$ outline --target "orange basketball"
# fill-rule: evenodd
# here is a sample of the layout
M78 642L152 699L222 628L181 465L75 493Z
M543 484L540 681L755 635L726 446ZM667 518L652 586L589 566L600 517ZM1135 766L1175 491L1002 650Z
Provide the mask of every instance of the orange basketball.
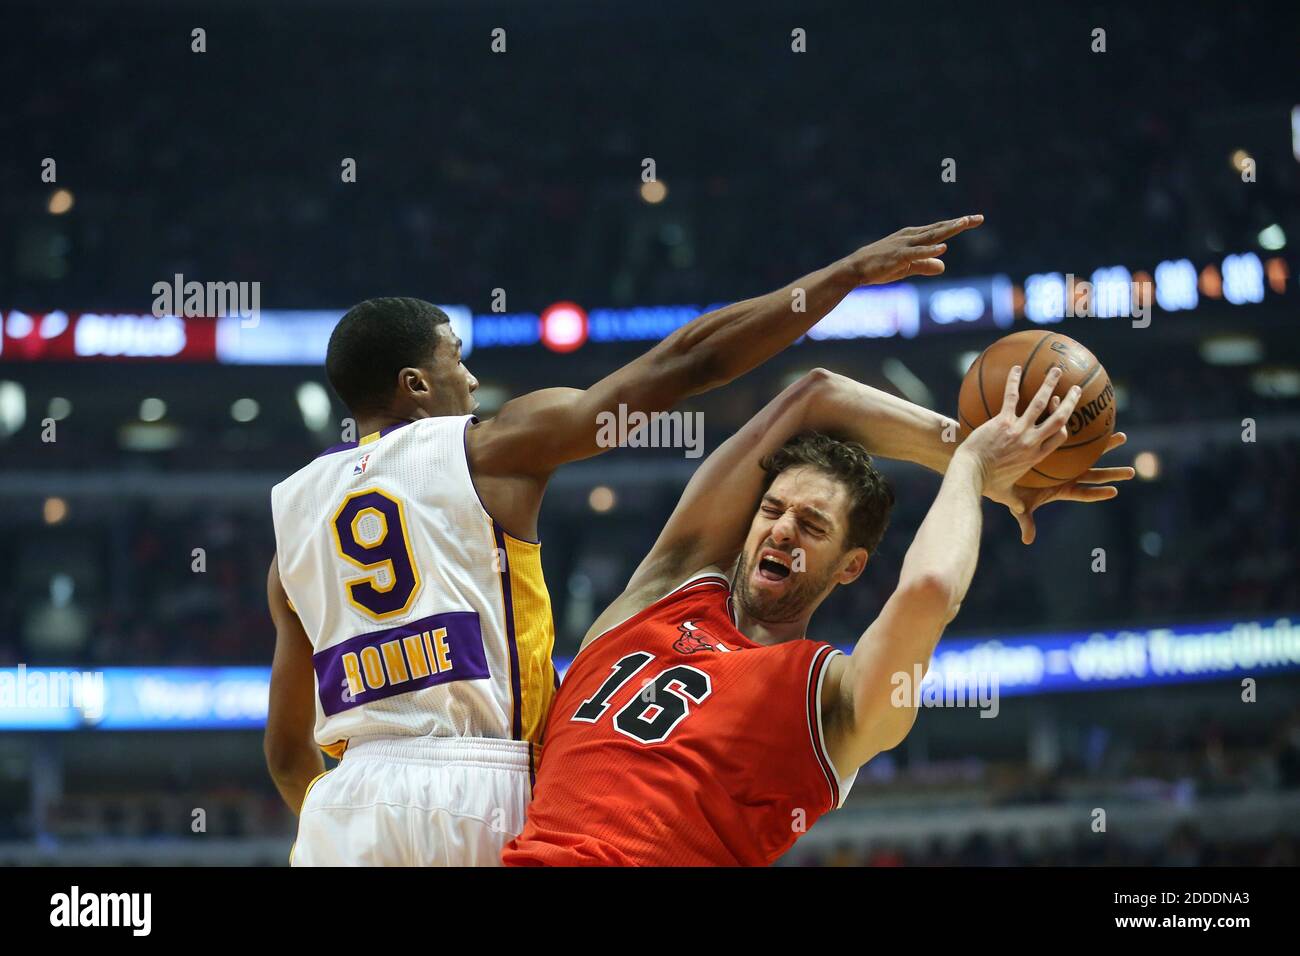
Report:
M1100 458L1115 427L1115 393L1106 371L1093 354L1075 340L1056 332L1029 330L1008 335L989 346L969 368L962 383L959 398L959 420L962 437L1000 411L1008 373L1015 364L1023 367L1018 411L1022 413L1054 365L1063 371L1054 393L1063 399L1073 385L1079 385L1083 392L1067 424L1069 435L1064 444L1023 476L1017 484L1028 487L1048 487L1070 482L1084 473Z

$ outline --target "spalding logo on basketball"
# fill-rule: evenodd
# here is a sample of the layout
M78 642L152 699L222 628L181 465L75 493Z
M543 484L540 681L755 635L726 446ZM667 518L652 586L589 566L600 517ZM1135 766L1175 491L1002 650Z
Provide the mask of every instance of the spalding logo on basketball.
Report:
M959 419L962 438L999 411L1008 373L1016 363L1023 367L1018 411L1023 411L1053 366L1063 370L1054 394L1062 398L1077 384L1083 393L1067 424L1069 436L1063 445L1023 476L1017 484L1028 487L1048 487L1072 481L1088 470L1103 453L1116 424L1114 389L1102 365L1090 351L1068 336L1040 330L1029 330L1006 336L989 346L968 369L959 394Z

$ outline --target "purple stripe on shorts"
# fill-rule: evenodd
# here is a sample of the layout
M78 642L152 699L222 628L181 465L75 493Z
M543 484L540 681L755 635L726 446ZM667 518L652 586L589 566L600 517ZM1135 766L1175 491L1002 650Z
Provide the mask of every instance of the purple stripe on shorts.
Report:
M478 612L459 611L439 614L391 628L354 637L314 654L313 659L323 713L328 716L362 705L458 680L489 678L489 673ZM382 646L397 640L406 676L391 673ZM382 672L382 685L371 688L364 662L369 659L373 673L375 655L362 655L367 648L373 648ZM350 691L347 678L349 654L355 656L354 673L360 674L365 689L354 696ZM419 655L413 655L401 639L421 635ZM445 658L451 664L439 672L436 658L440 643L446 646ZM428 668L426 676L414 677L413 673ZM430 659L428 648L434 649L434 659ZM422 660L424 667L412 666Z

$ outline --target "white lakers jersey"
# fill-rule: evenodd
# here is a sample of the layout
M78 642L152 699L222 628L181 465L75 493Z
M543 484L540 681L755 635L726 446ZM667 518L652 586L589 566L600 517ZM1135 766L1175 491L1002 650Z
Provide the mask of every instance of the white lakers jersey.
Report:
M464 435L474 417L457 415L404 423L329 450L272 489L272 504L279 572L291 604L313 644L317 692L315 738L326 751L338 757L350 738L378 736L484 737L539 742L558 679L551 660L554 637L550 603L541 572L540 545L509 537L484 509L470 478Z

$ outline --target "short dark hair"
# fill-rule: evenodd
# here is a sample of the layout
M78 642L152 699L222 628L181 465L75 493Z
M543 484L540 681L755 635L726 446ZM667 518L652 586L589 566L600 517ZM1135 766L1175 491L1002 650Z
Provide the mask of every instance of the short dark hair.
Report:
M437 327L451 321L445 312L429 302L410 297L383 297L367 300L354 306L343 316L333 330L328 345L325 367L331 385L351 411L382 409L392 398L398 371L407 367L425 367L431 364L437 344Z
M862 547L873 554L883 537L895 499L894 493L887 479L876 469L870 456L862 445L856 442L838 440L820 433L808 432L794 437L760 463L766 474L763 486L764 494L779 474L790 468L802 466L812 467L830 475L847 486L851 497L849 526L846 536L846 548Z

